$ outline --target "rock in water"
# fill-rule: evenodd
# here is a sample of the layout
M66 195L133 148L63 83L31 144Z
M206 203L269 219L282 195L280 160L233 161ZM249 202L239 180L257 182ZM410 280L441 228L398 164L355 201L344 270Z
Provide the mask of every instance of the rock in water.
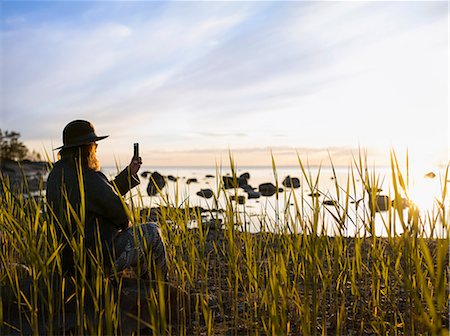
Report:
M153 172L150 176L149 184L148 184L147 188L147 192L149 196L155 196L158 192L158 190L161 190L166 184L165 180L163 176L157 172Z
M246 172L244 173L239 176L239 180L243 180L243 181L245 180L246 181L250 179L250 173Z
M323 205L332 206L336 206L339 204L336 201L332 200L324 200L323 203Z
M197 178L189 178L188 180L187 178L186 184L197 183L198 183L198 182Z
M270 197L270 196L274 195L277 189L276 188L272 183L262 183L264 184L260 184L258 188L261 195Z
M255 188L254 188L250 185L246 184L240 187L242 188L242 189L247 192L249 191L253 191L257 189Z
M213 196L213 191L210 189L201 189L200 191L196 193L198 196L209 199L210 198Z
M375 205L376 207L375 211L377 212L386 211L388 210L391 203L389 196L385 195L376 195ZM369 199L370 205L371 208L372 206L372 201L373 200Z
M241 204L245 204L245 197L243 196L238 196L232 195L231 197L230 195L230 200L235 201L237 201L237 203L243 205Z
M226 176L222 176L222 178L224 189L231 189L239 187L242 188L247 185L248 185L248 179L250 178L250 174L248 173L244 173L239 176L240 177Z
M178 178L172 175L169 175L167 176L168 180L175 182L179 179Z
M243 187L248 185L248 180L250 179L250 175L247 171L246 173L241 174L238 179L238 187L243 188Z
M223 185L224 189L231 189L236 187L237 186L237 182L235 182L234 178L230 176L222 176Z
M282 183L286 188L299 188L300 186L300 182L299 178L287 176Z
M244 191L247 193L248 197L248 199L255 199L260 198L261 194L262 193L252 190L248 189Z

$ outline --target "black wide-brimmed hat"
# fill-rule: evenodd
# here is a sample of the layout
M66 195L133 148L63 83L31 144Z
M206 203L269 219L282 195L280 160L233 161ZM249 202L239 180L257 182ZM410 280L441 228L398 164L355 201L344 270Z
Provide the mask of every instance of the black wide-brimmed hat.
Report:
M91 143L107 138L109 136L97 136L95 132L94 126L88 121L82 120L74 120L66 125L63 131L63 146L58 147L53 150L75 147Z

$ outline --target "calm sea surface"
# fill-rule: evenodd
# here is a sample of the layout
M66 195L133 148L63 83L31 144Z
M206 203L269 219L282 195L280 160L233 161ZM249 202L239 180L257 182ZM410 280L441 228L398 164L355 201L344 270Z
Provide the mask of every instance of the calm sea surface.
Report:
M347 193L349 197L349 217L343 229L344 234L351 235L364 230L364 220L369 212L360 201L356 206L356 202L363 197L363 187L357 170L350 171L349 168L335 168L335 177L331 167L309 167L305 173L309 176L307 180L299 167L277 167L276 177L271 167L237 167L236 176L246 173L250 174L248 184L257 189L260 184L268 182L279 185L284 191L270 197L261 196L257 199L248 199L245 191L239 188L236 193L245 197L244 206L231 201L234 210L238 215L243 229L255 232L263 229L273 231L283 230L300 231L300 221L306 221L312 215L313 202L319 202L321 206L320 216L324 225L318 229L332 235L336 232L337 226L334 217L339 214L335 207L322 205L325 200L339 200L339 204L344 205ZM231 169L225 167L220 169L204 167L143 167L139 173L156 171L165 176L171 175L178 178L178 182L168 181L163 190L164 198L159 195L150 197L147 193L148 178L140 177L141 184L127 196L142 207L154 207L167 204L167 198L171 205L184 206L200 206L206 209L226 209L226 205L232 195L236 195L235 189L219 192L220 176L231 175ZM437 175L433 178L425 177L426 172L410 173L408 197L419 207L424 215L436 208L436 200L441 198L444 169L436 168L433 172ZM378 167L368 171L377 181L376 185L380 189L380 195L394 195L390 167ZM390 229L387 225L388 211L376 214L376 226L375 230L377 235L386 235L388 229L401 233L403 228L397 217L395 221L390 221ZM286 176L296 177L300 178L300 188L296 189L284 188L282 183ZM211 189L217 197L217 207L214 203L214 198L206 199L195 194L202 189ZM101 170L112 179L117 173L117 168L105 167ZM434 235L443 235L445 231L442 227ZM186 180L196 178L198 182L187 184ZM315 197L309 196L312 192L320 195ZM308 180L313 182L315 186L308 185Z

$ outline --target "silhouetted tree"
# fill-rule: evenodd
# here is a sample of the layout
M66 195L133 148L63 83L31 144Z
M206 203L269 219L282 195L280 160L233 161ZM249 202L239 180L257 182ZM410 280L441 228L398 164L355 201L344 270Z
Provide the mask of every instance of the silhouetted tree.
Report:
M0 159L6 159L15 160L19 161L24 159L27 157L28 151L27 147L19 140L20 136L20 133L14 131L10 131L6 130L4 133L0 128Z

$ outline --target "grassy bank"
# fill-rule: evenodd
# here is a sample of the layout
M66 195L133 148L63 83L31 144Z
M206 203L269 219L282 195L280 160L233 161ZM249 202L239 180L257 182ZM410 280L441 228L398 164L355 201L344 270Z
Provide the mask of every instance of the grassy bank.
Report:
M408 201L408 166L403 172L392 155L392 182L389 208L385 217L387 237L376 237L375 220L379 214L375 200L379 187L377 174L360 158L350 170L347 185L337 185L333 213L336 229L333 238L322 233L325 206L314 199L307 200L293 196L294 211L279 209L278 218L284 217L289 223L279 232L246 233L242 229L247 216L237 211L234 203L228 202L225 207L223 229L189 228L193 219L201 223L201 214L192 212L188 204L183 208L172 207L168 196L163 194L159 222L167 245L169 276L172 288L167 295L158 284L136 281L132 272L106 275L98 264L87 265L82 235L70 243L77 260L77 276L69 278L61 277L60 243L56 236L57 220L43 201L11 193L7 183L3 183L0 218L1 244L0 277L2 288L2 304L0 308L0 331L6 333L65 334L140 334L290 334L294 335L341 334L448 334L449 320L449 209L447 197L448 168L442 178L442 192L437 196L435 208L425 213ZM345 234L347 225L355 221L354 214L350 215L354 191L358 184L365 192L363 212L357 216L362 229L355 236L349 237ZM310 190L321 191L317 176L312 176L299 161L299 171L303 173ZM145 222L147 218L138 205L133 205L130 214L136 223ZM83 227L83 210L74 224ZM94 269L92 279L86 276L89 267ZM277 218L267 218L267 222L276 223ZM402 226L401 234L391 228Z

